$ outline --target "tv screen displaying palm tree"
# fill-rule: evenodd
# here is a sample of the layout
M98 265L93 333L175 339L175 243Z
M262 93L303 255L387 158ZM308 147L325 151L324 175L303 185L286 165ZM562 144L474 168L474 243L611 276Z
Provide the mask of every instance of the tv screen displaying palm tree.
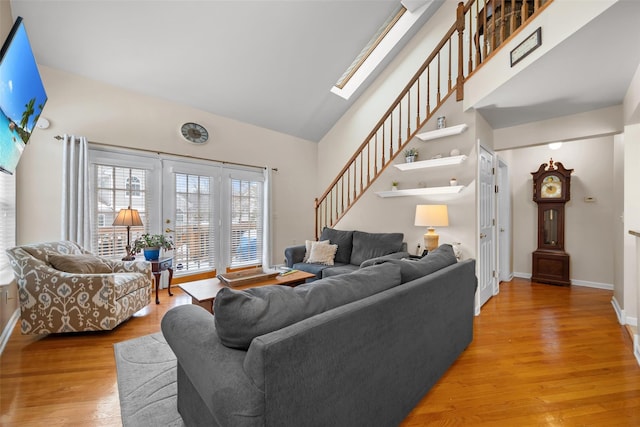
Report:
M0 52L0 171L13 174L19 160L37 122L48 98L46 94L25 28L21 17L18 17L11 30Z

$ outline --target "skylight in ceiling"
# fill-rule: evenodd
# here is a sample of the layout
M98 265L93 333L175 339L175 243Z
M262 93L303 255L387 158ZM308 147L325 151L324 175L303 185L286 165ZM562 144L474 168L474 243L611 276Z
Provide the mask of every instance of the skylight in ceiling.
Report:
M424 12L431 1L426 1L425 4L413 11L407 9L401 3L385 21L356 58L331 89L331 92L345 99L349 99L350 97L391 51Z
M401 3L397 7L373 36L340 78L334 86L342 90L349 80L379 44L404 13L406 9Z

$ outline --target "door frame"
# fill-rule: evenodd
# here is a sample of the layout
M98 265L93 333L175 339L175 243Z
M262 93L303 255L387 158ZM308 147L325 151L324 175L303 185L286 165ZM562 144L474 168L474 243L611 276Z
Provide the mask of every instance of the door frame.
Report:
M511 247L512 235L512 228L510 188L510 183L507 163L499 156L497 156L497 181L498 185L497 206L497 231L498 236L497 245L497 253L498 283L502 281L509 281L513 279L512 264L512 251Z
M476 172L476 210L478 214L476 217L476 252L478 256L477 271L480 272L481 258L482 257L480 232L481 228L481 187L480 172L481 174L480 160L481 152L484 151L488 153L491 158L492 176L492 180L491 184L495 190L496 180L496 155L494 151L483 144L477 139L477 145L478 167ZM497 254L496 217L497 200L496 191L490 191L490 203L492 207L493 215L493 224L491 227L491 242L490 253L492 254L490 268L493 272L490 283L492 296L498 295L499 291L497 276ZM481 310L480 295L481 284L479 284L476 294L475 314L479 315ZM481 280L480 274L478 274L479 280Z

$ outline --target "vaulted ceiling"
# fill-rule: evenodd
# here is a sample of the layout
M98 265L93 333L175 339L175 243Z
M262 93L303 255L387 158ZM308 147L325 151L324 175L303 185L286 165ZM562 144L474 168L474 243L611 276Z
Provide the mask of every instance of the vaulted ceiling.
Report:
M319 141L356 99L362 89L347 101L331 93L330 89L387 18L399 4L399 0L306 0L302 1L140 0L116 1L112 0L11 0L12 17L22 16L38 63L144 94L183 104L218 115L314 141ZM428 10L394 51L394 56L444 0L410 2L428 4Z
M302 0L298 1L194 0L11 0L12 17L22 16L39 63L144 94L183 104L215 114L313 141L319 141L362 93L363 87L347 101L328 91L398 4L398 0ZM494 129L620 104L640 60L640 0L619 0L611 8L475 106ZM428 10L392 54L366 82L365 87L445 0L410 0L410 3L427 3Z

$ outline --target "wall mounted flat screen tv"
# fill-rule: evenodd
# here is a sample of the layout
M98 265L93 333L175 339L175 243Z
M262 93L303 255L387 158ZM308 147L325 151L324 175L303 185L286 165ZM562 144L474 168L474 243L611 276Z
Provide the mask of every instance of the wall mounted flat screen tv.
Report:
M18 16L0 52L0 171L13 174L24 149L33 131L48 98L46 94L23 22L22 18Z

